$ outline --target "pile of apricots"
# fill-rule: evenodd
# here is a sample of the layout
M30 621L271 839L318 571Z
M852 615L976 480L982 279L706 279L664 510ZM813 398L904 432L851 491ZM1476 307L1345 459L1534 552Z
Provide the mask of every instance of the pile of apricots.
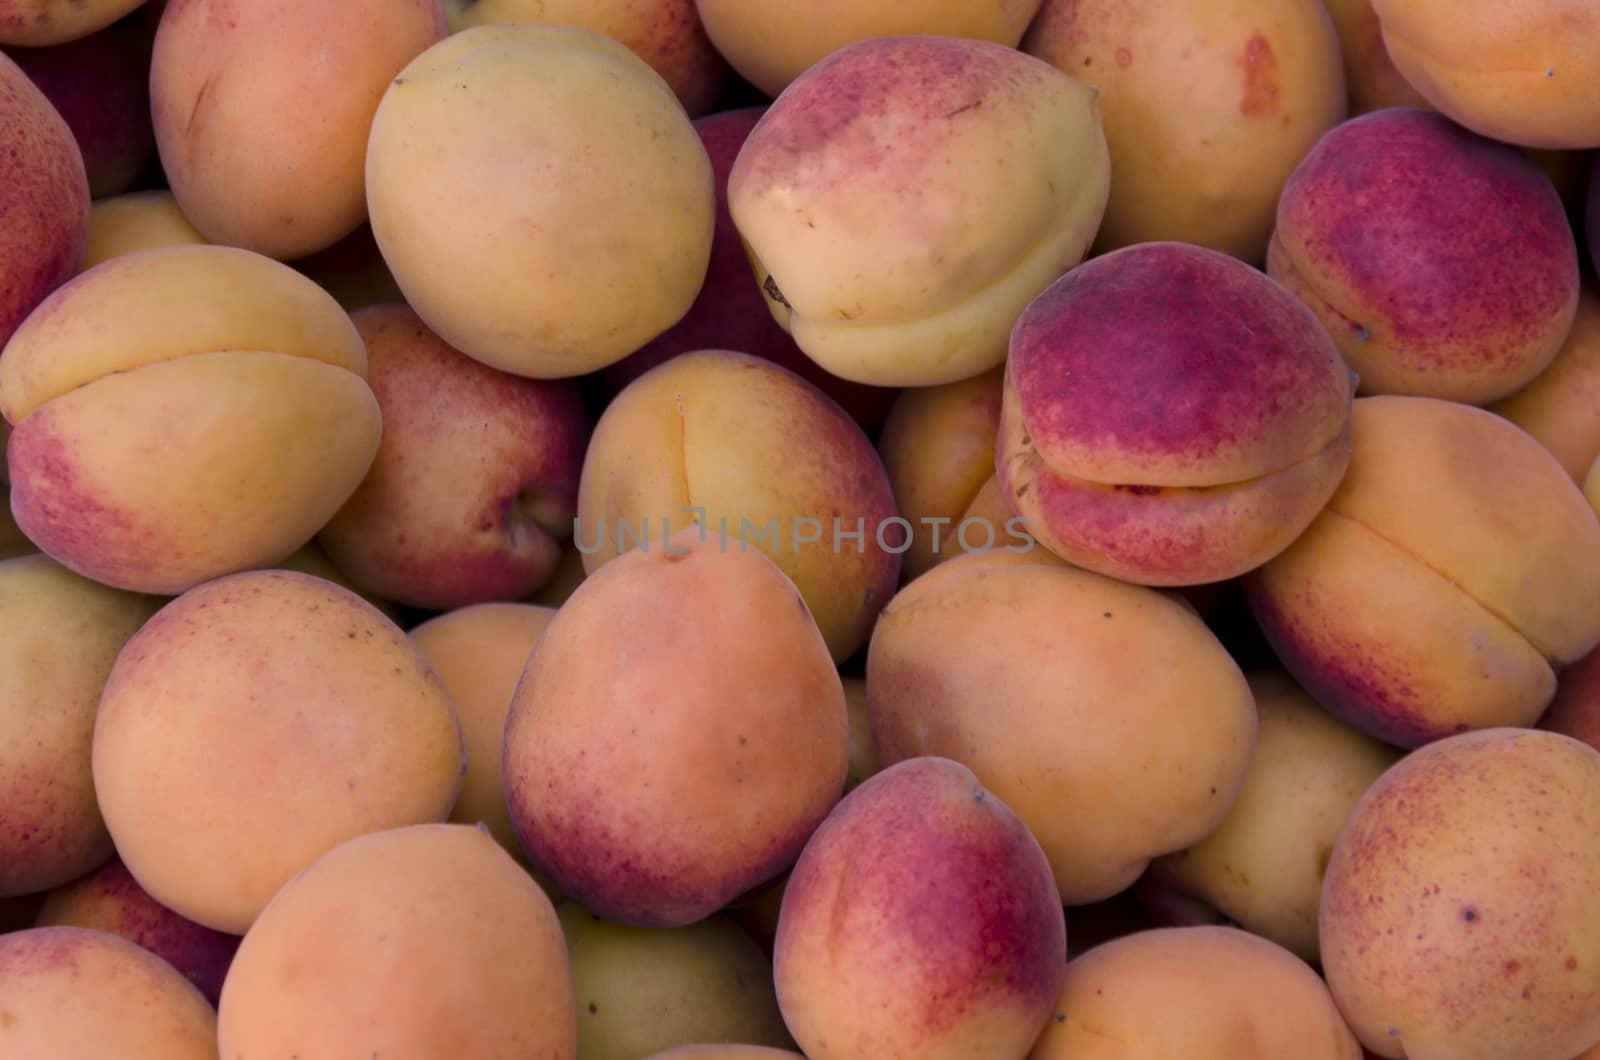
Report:
M0 1058L69 1060L1600 1060L1600 25L1595 0L0 0L0 1025Z

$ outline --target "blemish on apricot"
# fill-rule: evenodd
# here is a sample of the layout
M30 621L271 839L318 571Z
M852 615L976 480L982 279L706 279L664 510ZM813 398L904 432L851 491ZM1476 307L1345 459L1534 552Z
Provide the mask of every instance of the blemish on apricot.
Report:
M1126 68L1131 65L1132 59L1131 52L1125 46L1117 49L1115 56L1116 63L1119 68Z
M1269 42L1259 33L1247 40L1243 53L1235 62L1242 72L1243 92L1240 104L1240 112L1248 116L1257 116L1276 111L1278 104L1279 90L1277 61Z

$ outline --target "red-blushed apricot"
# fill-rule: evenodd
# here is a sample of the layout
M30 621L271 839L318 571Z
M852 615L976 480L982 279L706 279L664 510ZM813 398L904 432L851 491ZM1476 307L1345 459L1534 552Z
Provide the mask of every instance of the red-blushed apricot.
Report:
M1566 735L1517 728L1499 728L1447 737L1414 751L1385 773L1358 803L1334 850L1325 878L1319 924L1323 970L1340 1010L1367 1048L1382 1057L1418 1060L1504 1060L1509 1057L1572 1057L1600 1040L1600 846L1592 816L1600 801L1600 752Z
M867 385L836 377L803 353L769 311L727 204L727 182L737 155L767 108L756 106L711 114L694 121L695 129L711 162L717 197L716 222L707 276L693 304L677 323L633 353L599 373L608 387L619 390L656 365L681 354L710 349L727 349L755 355L792 370L830 396L870 432L882 422L896 393L894 389Z
M1600 33L1600 10L1587 0L1371 0L1381 24L1384 42L1397 69L1428 101L1453 120L1485 136L1508 143L1545 149L1583 149L1600 147L1600 103L1591 88L1600 77L1600 56L1591 45Z
M451 703L437 675L396 625L353 592L299 572L264 570L218 578L180 595L144 624L118 657L100 701L92 750L95 790L118 853L143 888L173 911L215 930L241 935L279 888L323 853L351 837L379 829L446 819L457 798L466 764L462 735Z
M985 483L994 476L995 453L1003 391L1003 367L997 367L975 377L936 387L915 388L900 393L884 423L877 445L901 515L912 526L902 562L902 581L909 581L939 562L964 514ZM933 540L936 530L943 530L938 548Z
M1436 399L1379 395L1355 401L1354 452L1347 477L1321 516L1293 546L1245 579L1247 595L1268 641L1292 674L1322 705L1380 739L1408 748L1466 729L1533 724L1555 694L1554 666L1573 662L1600 641L1600 617L1591 604L1600 594L1600 521L1555 458L1522 429L1487 411Z
M510 819L530 860L568 896L608 920L634 926L671 926L697 922L790 867L808 837L841 795L848 768L848 721L843 689L823 639L794 583L763 553L690 527L661 542L630 550L589 575L548 624L515 691L504 735L504 779Z
M576 515L579 476L591 425L576 384L570 380L534 380L501 372L462 354L434 334L408 306L395 304L363 307L351 315L368 353L367 379L382 414L382 433L377 453L362 482L319 532L318 541L350 579L374 595L416 607L442 611L490 601L516 600L534 593L553 572Z
M693 0L445 0L444 9L452 32L479 25L516 22L555 23L582 26L608 36L629 47L667 82L691 118L712 110L728 79L729 68L708 39Z
M0 561L0 898L45 891L92 870L114 852L93 782L91 748L98 702L120 651L162 601L110 588L79 576L42 554L32 554Z
M799 589L836 662L849 658L866 642L874 619L897 585L906 526L898 520L893 493L879 455L858 424L814 385L772 362L734 351L708 350L677 356L635 380L608 405L595 426L581 471L575 539L590 576L633 547L659 548L670 534L694 525L724 550L752 549L766 554Z
M92 200L121 193L138 179L155 152L148 86L150 59L159 13L155 4L145 4L127 17L76 41L42 48L9 48L7 53L47 97L66 122L82 154Z
M1024 39L1023 48L1097 90L1114 177L1093 253L1149 241L1181 241L1222 251L1257 266L1265 254L1277 198L1289 174L1320 136L1347 115L1338 36L1321 0L1046 0Z
M1070 562L1104 574L1149 585L1181 585L1220 581L1255 568L1290 545L1337 488L1349 458L1350 375L1331 339L1309 310L1278 285L1229 255L1186 244L1164 242L1125 247L1076 267L1032 302L1012 330L996 459L999 484L1035 539Z
M1040 0L823 0L801 7L778 0L696 0L697 8L714 45L741 75L769 96L777 96L802 73L849 44L872 38L902 35L926 35L983 40L1014 48L1040 6Z
M0 53L0 178L7 190L0 198L0 348L6 343L23 319L50 293L78 272L87 243L90 197L84 161L71 130L59 112L13 60ZM4 25L4 8L0 6L0 25Z
M1358 376L1363 394L1400 393L1483 404L1505 397L1530 382L1550 363L1571 331L1579 295L1577 248L1559 196L1545 175L1516 149L1474 134L1435 112L1404 107L1369 113L1343 123L1322 138L1291 175L1277 206L1277 225L1267 257L1267 271L1306 302L1321 320Z
M241 939L237 936L218 932L188 920L154 900L137 882L119 858L114 857L95 871L49 892L37 914L36 927L65 926L100 930L127 938L165 960L192 982L213 1006L218 1002L224 978Z
M1555 455L1574 480L1580 483L1600 453L1600 418L1592 413L1600 403L1600 295L1591 283L1582 289L1572 329L1563 345L1549 365L1525 387L1488 407L1529 432Z
M1108 942L1072 959L1052 1020L1047 1023L1027 1060L1145 1060L1156 1057L1182 1057L1186 1060L1360 1060L1360 1045L1343 1021L1325 985L1308 965L1277 944L1228 926L1195 926L1139 931Z
M1556 693L1540 719L1537 727L1579 739L1600 751L1600 647L1558 672Z
M243 940L224 986L218 1013L217 1038L223 1057L349 1057L420 1060L448 1057L479 1060L573 1060L577 1057L575 995L560 926L547 895L484 830L459 824L423 824L360 835L329 850L279 891Z
M126 939L106 932L74 927L40 927L0 936L0 1056L44 1060L114 1056L120 1060L218 1060L216 1012L196 988L163 959Z
M20 527L41 549L83 575L130 590L172 595L217 576L276 562L310 540L358 485L379 446L380 410L365 380L366 350L350 318L328 294L284 264L236 247L170 244L114 256L55 290L31 313L0 353L0 410L15 426L8 448L12 511Z
M932 36L889 36L851 43L813 66L770 106L739 152L728 179L728 204L772 313L806 354L837 376L879 386L933 386L977 375L1004 362L1009 329L1031 299L1084 256L1100 223L1110 186L1110 166L1095 90L1041 60L993 42Z
M1152 858L1196 843L1219 824L1243 784L1254 740L1255 706L1249 686L1236 664L1192 609L1165 594L1066 565L1043 552L1018 554L996 550L953 558L909 584L888 604L875 629L867 657L867 707L876 751L883 764L934 754L961 762L1024 821L1047 855L1062 902L1074 905L1105 899L1131 885ZM1093 814L1070 809L1093 803Z
M785 890L775 941L774 974L779 1004L793 1038L810 1060L987 1058L1021 1060L1047 1019L1066 972L1066 923L1044 852L1020 819L964 766L945 758L923 757L891 765L845 796L807 844Z

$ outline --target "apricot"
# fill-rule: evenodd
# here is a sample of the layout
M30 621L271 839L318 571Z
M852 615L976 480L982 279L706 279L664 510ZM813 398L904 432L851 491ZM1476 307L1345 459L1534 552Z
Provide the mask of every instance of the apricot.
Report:
M527 600L530 603L553 608L561 607L587 576L584 566L584 558L575 541L568 541L563 547L555 568L543 586Z
M515 688L534 649L556 612L555 608L515 603L487 603L461 608L424 621L411 629L407 636L438 674L457 712L467 752L467 769L450 820L462 824L483 824L510 854L523 856L508 814L502 772L503 738Z
M1553 360L1525 387L1487 407L1530 433L1556 456L1572 478L1580 483L1600 453L1600 420L1592 414L1600 399L1600 294L1591 283L1581 289L1573 327Z
M1245 779L1254 741L1255 704L1243 674L1193 610L1161 593L1031 555L990 552L952 558L902 589L880 616L867 656L868 710L876 752L884 765L927 754L957 759L1021 817L1046 852L1062 902L1073 906L1107 898L1132 884L1151 858L1198 842L1222 821Z
M755 1045L733 1044L697 1044L678 1047L651 1055L647 1060L805 1060L800 1054L787 1050Z
M88 36L112 24L140 7L147 0L0 0L0 45L32 47L41 47L68 43Z
M1326 874L1320 919L1321 954L1327 981L1346 1019L1368 1049L1382 1057L1418 1060L1503 1060L1508 1057L1570 1058L1600 1041L1600 848L1588 813L1600 800L1600 751L1553 732L1498 728L1446 737L1412 753L1392 768L1361 798L1336 846Z
M1179 241L1205 246L1259 265L1265 253L1279 194L1293 169L1323 134L1347 115L1340 47L1333 23L1320 0L1047 0L1023 41L1023 48L1097 90L1114 177L1094 253L1150 241Z
M1579 739L1600 751L1600 648L1596 648L1558 673L1556 692L1549 706L1539 720L1537 727Z
M575 538L590 576L631 548L658 550L670 534L692 526L724 550L760 550L798 587L836 662L849 657L865 643L873 621L897 583L907 528L897 515L892 491L880 458L858 425L814 386L781 367L749 355L727 351L702 351L673 358L633 382L611 402L596 424L581 471Z
M1193 585L1224 580L1253 569L1283 550L1308 526L1337 487L1349 460L1351 376L1329 336L1310 311L1278 285L1229 255L1195 246L1162 242L1128 247L1091 260L1062 277L1028 307L1011 334L996 462L1000 486L1034 538L1069 562L1100 573L1148 585Z
M912 527L902 561L902 580L911 580L942 560L961 518L987 480L993 477L1003 389L1004 368L997 367L976 377L936 387L915 388L903 392L895 401L879 435L878 447L900 513ZM935 542L936 532L942 529L941 541Z
M701 1042L749 1043L777 1047L792 1044L778 1009L769 959L739 925L722 913L693 924L669 928L640 928L610 923L570 902L557 907L570 961L578 1008L578 1053L585 1060L636 1060L673 1046Z
M740 150L767 109L761 105L709 114L693 123L711 162L717 198L717 213L707 278L689 309L677 323L618 363L605 368L600 375L613 393L659 364L678 355L708 349L726 349L756 355L797 373L835 400L870 432L881 424L897 391L891 388L870 386L839 378L805 355L768 310L765 297L751 270L750 261L727 204L727 180Z
M366 218L365 163L369 132L381 99L400 69L447 33L440 0L350 0L332 5L315 0L254 0L247 4L175 3L162 17L150 66L149 82L156 141L164 173L183 212L211 242L238 246L284 261L322 250L354 230Z
M10 48L8 54L46 96L65 121L82 154L91 200L115 195L135 184L155 154L148 81L153 43L161 10L156 3L144 3L129 15L76 40L45 47Z
M124 938L100 931L72 927L43 927L0 935L0 1056L23 1058L63 1058L116 1057L120 1060L218 1060L216 1012L196 988L164 960Z
M157 607L158 600L113 589L82 578L40 553L0 561L0 807L0 898L55 888L91 870L112 855L112 843L101 813L92 776L91 743L98 703L119 652Z
M1242 789L1223 821L1195 845L1155 860L1138 885L1147 896L1165 893L1197 901L1242 928L1277 943L1308 962L1316 963L1318 910L1325 866L1347 817L1366 790L1401 756L1399 751L1337 720L1285 675L1276 671L1254 671L1247 675L1258 710L1256 743Z
M972 39L1015 48L1040 6L1040 0L825 0L801 7L778 0L695 0L699 14L714 45L743 77L769 96L776 97L803 73L847 45L873 38L914 35Z
M308 574L272 570L246 572L210 581L177 597L143 625L118 657L102 696L94 730L93 775L103 814L119 854L141 886L162 904L192 921L225 933L242 934L280 887L327 850L358 834L406 824L445 820L458 796L466 763L463 739L450 699L427 662L396 625L357 595Z
M367 154L366 184L373 235L409 305L450 345L496 369L537 378L561 378L592 372L620 360L677 322L691 306L707 272L715 218L714 180L705 150L669 85L626 46L591 30L562 25L510 24L472 27L451 35L413 60L389 85L373 123ZM473 188L473 210L451 209L465 188Z
M845 790L849 791L881 769L872 736L871 721L868 710L866 684L864 679L857 677L846 677L841 679L846 699L849 727L849 763Z
M218 932L195 923L162 906L141 887L119 858L113 857L95 871L48 892L34 922L39 927L65 926L100 930L124 937L164 959L195 985L213 1006L217 1003L225 976L240 941L238 936Z
M577 1055L574 991L559 924L545 893L483 830L459 824L423 824L360 835L327 851L278 893L246 936L223 988L216 1033L223 1057L381 1057L385 1060L429 1060L446 1056L492 1060L573 1060Z
M83 575L122 588L171 596L216 576L273 563L307 542L358 486L378 447L381 413L365 381L366 349L348 316L326 293L288 267L249 251L220 246L169 246L119 255L69 281L40 304L0 354L0 411L15 427L8 447L12 510L21 529L44 551Z
M805 353L835 376L879 386L928 386L960 380L993 368L1006 358L1006 336L1027 302L1083 257L1100 223L1110 184L1110 164L1095 90L1039 60L994 42L929 36L876 37L848 45L809 69L770 107L746 141L728 178L728 204L772 313ZM824 25L808 7L807 22Z
M494 600L516 600L535 592L556 568L563 540L572 535L579 480L590 424L576 385L569 380L530 380L492 369L447 345L406 305L367 306L351 314L368 354L367 380L379 405L384 427L377 453L362 482L319 532L318 540L339 568L370 593L404 604L441 611Z
M645 927L678 926L703 919L791 866L808 837L841 795L848 770L848 724L844 693L825 643L793 582L762 552L723 545L690 526L655 546L630 550L589 575L549 623L515 691L504 735L504 781L512 823L531 861L580 905L616 923Z
M1246 594L1268 642L1291 674L1324 707L1377 738L1407 749L1467 729L1533 724L1555 694L1555 667L1577 660L1600 641L1600 520L1554 457L1522 429L1485 410L1426 397L1374 396L1355 401L1353 455L1347 476L1323 513L1289 549L1244 579Z
M779 1004L793 1038L810 1060L874 1057L884 1060L928 1060L976 1056L1021 1060L1047 1019L1066 972L1066 925L1044 853L1021 820L967 768L946 758L925 757L892 764L847 795L817 830L796 864L783 899L774 950L774 976Z
M82 269L87 270L113 257L132 251L166 246L204 244L208 241L183 214L169 189L131 192L94 201L90 210L88 237Z
M1055 1012L1028 1056L1028 1060L1138 1060L1159 1056L1183 1057L1187 1060L1273 1060L1290 1056L1303 1060L1361 1060L1360 1046L1342 1019L1327 988L1311 968L1279 945L1232 927L1195 926L1140 931L1102 944L1070 961Z
M83 157L68 125L49 100L12 59L0 53L0 159L0 178L7 190L0 198L0 349L37 304L79 270L87 239L90 197ZM0 0L0 43L3 37L9 0Z
M1479 137L1431 110L1393 108L1351 119L1323 137L1290 177L1278 205L1277 226L1267 258L1268 273L1302 298L1323 323L1358 376L1363 394L1401 393L1486 405L1526 385L1551 362L1572 329L1579 295L1578 251L1560 199L1547 177L1515 148Z
M602 33L629 47L667 82L691 118L712 111L728 79L729 67L710 42L692 0L506 0L445 0L445 11L452 33L479 25L520 22L576 25Z
M1426 108L1431 106L1396 67L1383 38L1382 28L1372 0L1322 0L1333 20L1340 41L1351 116L1395 106Z
M1600 56L1590 44L1600 35L1600 10L1586 0L1371 0L1381 23L1384 42L1397 69L1428 101L1453 120L1482 135L1503 142L1544 149L1583 149L1600 147L1600 104L1591 88L1600 76Z

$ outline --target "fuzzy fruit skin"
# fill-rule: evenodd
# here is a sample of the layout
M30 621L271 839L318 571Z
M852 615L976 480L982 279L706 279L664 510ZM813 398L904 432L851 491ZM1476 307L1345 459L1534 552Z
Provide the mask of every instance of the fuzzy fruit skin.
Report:
M1125 1060L1153 1056L1180 1056L1197 1060L1270 1060L1291 1056L1312 1060L1359 1060L1362 1051L1322 981L1309 966L1278 945L1233 927L1203 925L1138 931L1085 952L1071 961L1055 1014L1028 1055L1028 1060Z
M576 1060L576 999L559 923L547 895L484 830L460 824L419 824L362 834L330 850L279 891L239 948L219 1005L217 1039L222 1057L457 1057L491 1060Z
M716 227L706 279L693 304L680 321L624 359L600 372L600 379L613 394L659 364L683 354L710 349L726 349L756 355L797 373L836 401L870 433L882 423L897 392L891 388L870 386L836 377L803 353L771 314L727 205L728 177L741 149L767 109L762 105L705 115L693 123L711 161L717 193Z
M1559 195L1547 177L1521 152L1468 131L1433 111L1394 107L1352 119L1323 137L1291 176L1278 203L1276 229L1267 256L1267 272L1311 306L1360 380L1362 394L1398 393L1486 405L1525 386L1549 365L1572 330L1581 288L1577 247Z
M291 260L326 249L366 220L365 157L374 114L392 80L412 59L445 36L446 24L440 0L349 0L335 5L312 0L172 0L161 19L151 62L149 84L156 142L162 167L186 216L213 242L242 247L279 260Z
M842 793L849 765L848 715L842 683L822 636L794 584L764 553L691 526L662 541L629 550L589 575L551 620L516 690L505 729L503 767L510 818L529 860L579 905L616 923L640 927L674 927L702 920L785 871Z
M1600 146L1600 104L1591 87L1600 77L1600 55L1590 44L1600 33L1600 9L1582 0L1372 0L1386 47L1396 68L1429 102L1453 120L1485 136L1514 145L1551 150L1583 150Z
M1292 170L1323 134L1347 116L1346 96L1338 37L1321 0L1047 0L1024 39L1022 48L1097 89L1114 174L1108 204L1092 255L1137 243L1166 240L1198 244L1260 265L1272 228L1275 203Z
M73 276L80 267L87 241L90 201L89 183L83 156L67 123L49 100L13 60L0 53L0 181L8 190L0 199L0 349L24 319L50 293Z
M696 118L712 112L729 79L729 67L708 39L693 0L445 0L445 11L452 33L478 25L513 22L557 23L582 26L610 36L629 47L670 85L688 115Z
M1033 301L1012 330L996 456L996 474L1010 504L1041 543L1068 561L1106 575L1146 585L1181 586L1222 581L1254 569L1285 549L1309 525L1337 487L1348 465L1352 377L1329 336L1310 311L1281 286L1224 253L1181 243L1155 241L1114 251L1074 268Z
M1600 800L1600 751L1557 733L1502 727L1449 737L1417 750L1388 771L1359 802L1328 863L1320 919L1321 952L1327 981L1346 1019L1368 1049L1381 1057L1421 1060L1502 1060L1506 1057L1572 1057L1600 1040L1600 854L1590 815Z
M937 37L898 36L869 39L842 48L806 71L767 111L742 148L728 179L729 207L771 311L806 354L836 376L878 386L926 386L958 381L997 366L1005 359L1007 333L1031 298L1083 258L1104 213L1111 169L1094 90L1030 55L990 42Z
M591 424L573 381L529 379L494 370L442 342L407 305L392 304L362 307L351 315L368 351L367 380L379 405L383 429L378 451L362 482L320 531L317 537L336 565L367 592L404 604L439 611L493 601L518 600L536 592L553 572L576 515L579 476Z
M1246 596L1268 642L1287 670L1327 709L1386 742L1408 749L1468 729L1534 724L1555 693L1555 669L1575 661L1600 642L1600 618L1590 602L1600 593L1600 524L1587 500L1554 457L1525 431L1485 410L1427 397L1372 396L1355 401L1352 461L1339 490L1306 532L1284 552L1243 579Z
M696 0L697 10L714 45L743 77L774 98L809 68L849 44L872 38L902 35L928 35L989 41L1006 47L1015 47L1040 6L1040 0L826 0L801 7L779 0Z
M811 1060L872 1056L892 1060L1023 1056L1048 1017L1065 976L1066 924L1047 859L1035 839L1010 808L986 790L968 768L945 758L925 757L898 763L871 777L844 798L808 843L785 888L774 948L774 974L780 1007L797 1044Z
M127 939L102 931L73 927L37 927L0 936L0 991L5 1019L0 1019L0 1055L19 1057L81 1057L114 1056L128 1060L218 1060L216 1013L197 988L164 960Z
M413 60L386 89L368 141L366 181L372 233L406 300L441 338L468 355L502 371L546 380L587 374L619 361L680 320L693 303L707 273L716 217L712 166L689 118L665 81L624 45L591 30L561 25L507 24L470 27L446 38ZM463 187L473 187L478 208L465 213L440 206L457 200Z

